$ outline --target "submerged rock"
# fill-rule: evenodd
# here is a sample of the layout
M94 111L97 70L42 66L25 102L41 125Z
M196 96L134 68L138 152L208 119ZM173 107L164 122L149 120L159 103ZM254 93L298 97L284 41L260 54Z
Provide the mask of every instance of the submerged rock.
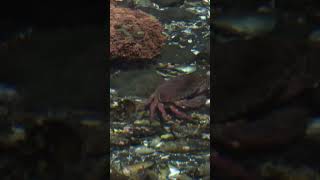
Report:
M287 180L297 180L301 179L306 180L318 180L320 179L320 175L317 171L304 166L300 167L292 167L292 165L277 164L269 162L265 162L260 168L261 173L264 178L272 179Z
M159 5L161 7L165 7L172 6L170 7L175 6L182 5L184 2L184 0L152 0Z
M225 15L216 17L215 22L214 20L214 25L218 29L220 29L231 34L238 35L247 39L249 39L269 33L273 30L276 24L276 20L275 19L272 15L266 14L254 14L252 15Z
M162 26L158 20L154 17L145 13L140 10L133 10L126 8L111 6L110 9L110 53L112 58L117 58L127 60L134 60L147 59L149 60L160 54L160 50L165 40L165 36L162 34L163 30Z

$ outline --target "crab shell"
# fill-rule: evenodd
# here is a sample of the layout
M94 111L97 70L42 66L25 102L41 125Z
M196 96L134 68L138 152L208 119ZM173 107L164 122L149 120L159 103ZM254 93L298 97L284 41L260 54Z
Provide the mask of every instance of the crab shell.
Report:
M159 95L157 97L160 102L167 103L174 102L180 100L185 99L199 95L208 93L209 92L210 80L209 76L205 75L193 74L189 74L185 75L179 76L164 83L158 87L155 93Z

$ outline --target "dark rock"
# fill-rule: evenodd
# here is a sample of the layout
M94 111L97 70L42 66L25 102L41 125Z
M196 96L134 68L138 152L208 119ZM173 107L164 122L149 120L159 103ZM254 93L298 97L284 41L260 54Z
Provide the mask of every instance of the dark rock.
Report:
M215 126L214 136L216 139L216 141L222 143L231 148L240 149L247 149L251 148L256 149L265 149L276 148L280 145L291 143L299 138L303 137L305 133L307 123L310 117L310 116L307 110L303 108L286 108L284 109L275 110L269 113L261 119L251 122L236 122L225 125L220 126L220 125Z
M115 88L120 96L130 96L147 97L152 93L154 89L157 85L162 79L161 77L154 72L149 70L132 70L130 71L122 72L116 77L110 79L110 87Z
M266 39L264 38L247 41L236 41L228 43L215 44L213 53L215 58L214 61L216 68L216 74L219 74L216 79L215 98L215 114L216 121L223 121L229 116L245 109L249 106L251 106L265 98L270 94L271 89L276 87L280 82L289 77L288 73L297 75L303 71L303 65L294 65L297 63L296 59L304 57L297 51L300 47L298 42L294 44L290 41L280 41L276 39ZM296 68L295 72L293 74L293 68ZM303 61L298 61L299 63L303 63Z
M169 7L166 9L162 11L157 11L159 10L148 8L144 8L142 7L138 9L140 9L158 18L160 22L165 23L171 22L172 20L179 21L188 21L195 17L193 13L182 8L173 7Z
M174 63L179 64L190 63L194 61L196 57L189 49L185 48L180 48L179 46L175 45L165 45L161 52L162 55L157 59L159 61L157 62L168 63ZM172 58L173 57L175 58Z
M178 6L183 4L184 2L184 0L154 0L155 4L156 3L161 7Z
M165 21L165 22L173 20L178 21L186 21L191 20L194 16L194 14L193 13L182 8L172 7L162 11L160 18L159 16L160 20L161 21Z

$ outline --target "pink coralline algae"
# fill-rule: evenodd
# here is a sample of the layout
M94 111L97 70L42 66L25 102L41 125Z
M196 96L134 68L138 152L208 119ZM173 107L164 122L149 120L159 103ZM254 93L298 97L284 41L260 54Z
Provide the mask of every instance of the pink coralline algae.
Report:
M133 10L126 8L111 6L110 9L110 54L112 59L134 60L140 60L142 59L149 60L160 54L160 50L163 45L166 38L162 33L163 32L163 28L159 21L154 17L145 13L140 10Z

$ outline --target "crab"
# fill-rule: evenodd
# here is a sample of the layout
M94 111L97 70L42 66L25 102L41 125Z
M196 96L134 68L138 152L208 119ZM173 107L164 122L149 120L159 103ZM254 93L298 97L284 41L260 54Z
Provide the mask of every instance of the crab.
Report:
M168 120L172 118L165 110L168 109L176 116L181 119L191 120L193 118L182 111L183 110L197 108L205 104L209 90L210 79L208 75L202 74L197 74L194 73L190 74L182 75L174 78L165 82L159 86L146 102L146 106L150 108L150 118L154 120L155 116L156 110L159 110L163 119Z

